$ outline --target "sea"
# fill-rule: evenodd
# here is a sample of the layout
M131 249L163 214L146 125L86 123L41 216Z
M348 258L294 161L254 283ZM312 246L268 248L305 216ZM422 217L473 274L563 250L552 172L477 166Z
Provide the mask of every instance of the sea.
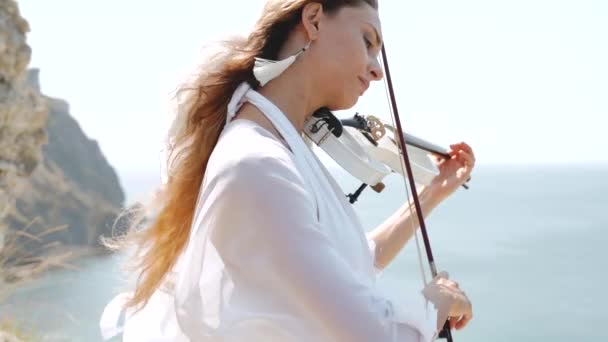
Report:
M476 165L468 190L461 188L434 209L426 220L431 244L438 269L447 271L467 293L473 304L474 318L466 328L453 333L454 341L510 341L608 341L608 281L608 258L605 254L608 243L608 165L591 164L505 165L481 165ZM0 306L0 320L9 318L24 330L34 332L41 341L101 341L97 323L105 304L124 287L125 275L120 271L124 256L116 254L74 260L75 270L55 270L20 288ZM392 176L386 179L386 188L380 193L365 189L355 206L365 227L370 230L382 222L407 200L404 181L399 177ZM422 283L415 241L411 240L377 280L380 287L405 293L421 289ZM142 185L144 177L133 177L123 182L131 199L146 188L155 186L152 181ZM355 191L359 183L340 169L331 170L346 193Z

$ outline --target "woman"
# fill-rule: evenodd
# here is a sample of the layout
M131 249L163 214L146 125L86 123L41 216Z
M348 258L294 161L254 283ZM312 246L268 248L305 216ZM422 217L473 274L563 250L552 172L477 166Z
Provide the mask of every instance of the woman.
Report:
M375 274L387 265L414 233L411 228L415 216L406 206L366 236L359 220L332 177L305 144L301 134L305 122L320 106L336 110L352 107L371 83L384 77L378 61L382 40L376 1L269 0L258 23L246 41L232 41L205 64L199 76L182 94L186 94L170 133L169 159L166 182L159 193L160 209L149 228L132 232L129 240L136 242L138 280L134 292L117 296L107 307L100 322L105 339L120 332L118 321L121 308L125 308L124 341L431 341L448 317L454 328L464 327L472 316L471 305L459 286L443 273L408 301L395 300L375 287ZM440 164L441 175L421 193L424 215L467 180L475 161L470 147L463 143L450 146L452 158Z

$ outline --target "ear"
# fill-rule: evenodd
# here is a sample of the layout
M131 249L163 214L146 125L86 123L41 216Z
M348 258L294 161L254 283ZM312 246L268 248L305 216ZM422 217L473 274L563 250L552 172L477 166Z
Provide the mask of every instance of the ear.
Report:
M322 4L317 2L313 2L305 5L302 11L302 23L309 40L313 41L317 39L319 34L320 24L321 20L323 16L323 9Z

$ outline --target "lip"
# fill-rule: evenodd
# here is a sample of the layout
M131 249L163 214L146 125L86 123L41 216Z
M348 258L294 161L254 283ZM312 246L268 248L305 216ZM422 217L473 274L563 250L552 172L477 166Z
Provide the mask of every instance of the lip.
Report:
M362 95L369 87L369 81L361 77L358 77L361 83L362 87Z

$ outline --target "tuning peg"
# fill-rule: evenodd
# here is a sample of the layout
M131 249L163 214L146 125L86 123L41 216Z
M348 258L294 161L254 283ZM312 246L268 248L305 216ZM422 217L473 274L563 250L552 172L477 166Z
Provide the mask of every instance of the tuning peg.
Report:
M382 192L384 190L385 186L385 184L381 182L379 182L375 185L371 186L372 189L378 193Z

